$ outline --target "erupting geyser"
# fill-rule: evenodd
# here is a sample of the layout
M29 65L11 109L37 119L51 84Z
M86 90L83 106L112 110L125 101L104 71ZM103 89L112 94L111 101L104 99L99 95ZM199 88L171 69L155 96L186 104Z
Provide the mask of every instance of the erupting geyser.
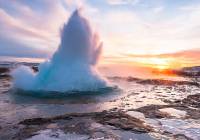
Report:
M100 42L97 34L92 31L90 26L87 20L81 16L78 10L76 10L69 19L68 23L64 25L61 36L61 42L59 47L57 51L56 51L51 59L39 65L39 72L35 73L28 67L22 66L13 71L12 75L14 79L14 87L25 90L31 90L54 91L58 91L62 92L69 91L95 91L101 88L105 88L107 85L106 81L99 75L95 67L96 64L101 53L102 47L102 42Z

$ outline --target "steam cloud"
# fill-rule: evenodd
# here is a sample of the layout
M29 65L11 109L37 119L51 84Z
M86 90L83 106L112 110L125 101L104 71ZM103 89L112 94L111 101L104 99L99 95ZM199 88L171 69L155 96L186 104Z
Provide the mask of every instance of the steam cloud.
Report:
M100 42L97 34L92 31L90 26L88 22L85 18L81 16L79 11L76 10L69 19L68 23L64 25L61 36L61 41L60 45L58 49L54 54L51 59L39 65L39 72L35 73L28 67L22 66L13 71L12 75L14 79L14 87L19 88L25 90L32 90L53 91L57 91L61 92L77 90L75 91L94 91L107 86L107 82L100 76L95 67L98 61L98 59L101 53L102 47L102 42Z

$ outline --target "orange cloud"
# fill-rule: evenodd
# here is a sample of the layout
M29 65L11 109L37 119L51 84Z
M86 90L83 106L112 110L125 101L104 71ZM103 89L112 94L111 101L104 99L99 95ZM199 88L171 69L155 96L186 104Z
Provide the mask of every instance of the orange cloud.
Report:
M112 57L113 56L108 57L104 57L105 61L107 61L111 63L116 63L127 64L131 65L148 67L161 68L179 68L188 66L192 66L199 65L200 63L200 49L191 49L193 50L189 50L172 53L160 54L154 54L156 55L150 54L139 55L137 54L122 54L118 56Z

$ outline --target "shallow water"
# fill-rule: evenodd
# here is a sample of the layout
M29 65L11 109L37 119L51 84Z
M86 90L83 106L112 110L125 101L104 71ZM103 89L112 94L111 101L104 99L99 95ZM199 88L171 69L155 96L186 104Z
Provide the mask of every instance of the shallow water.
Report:
M68 113L79 112L79 113L90 112L96 112L116 108L119 110L127 111L131 109L136 109L144 106L153 105L167 105L174 101L186 98L189 95L198 94L200 90L199 86L187 85L166 85L144 84L140 84L135 81L129 81L125 78L109 78L109 81L113 84L117 86L113 89L103 89L98 92L86 92L82 93L78 92L67 94L64 95L59 93L49 93L56 95L50 96L46 93L40 92L28 92L17 90L12 89L12 80L7 77L0 77L0 126L5 127L10 126L28 118L41 117L47 117L60 115ZM200 128L198 127L193 128L190 124L192 124L196 123L196 127L200 125L200 120L191 120L189 124L186 120L181 117L176 117L176 111L174 116L176 120L185 124L181 125L172 125L175 120L167 119L165 120L151 119L151 121L158 121L165 126L161 127L155 123L149 124L155 128L155 129L162 128L170 133L172 131L176 134L183 134L193 139L198 139L199 137ZM127 136L137 138L136 134L131 132L118 130L114 132L125 138ZM128 115L136 117L136 119L139 114L139 119L144 120L148 120L140 113L134 112L130 113L130 111ZM144 135L138 139L150 139L153 137L159 137L154 135ZM167 110L161 110L161 111L170 113L169 109ZM176 110L170 109L174 112Z
M50 129L46 129L48 130L44 130L37 133L39 134L36 134L36 135L32 137L27 139L28 140L86 140L90 137L89 136L85 135L80 135L73 133L69 133L65 134L64 132L60 130L53 131Z

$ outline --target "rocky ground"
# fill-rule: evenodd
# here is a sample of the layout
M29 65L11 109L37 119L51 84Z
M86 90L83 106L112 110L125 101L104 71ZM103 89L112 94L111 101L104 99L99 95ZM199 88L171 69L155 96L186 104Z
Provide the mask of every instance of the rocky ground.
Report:
M53 117L45 118L36 118L26 119L22 121L15 125L5 128L1 128L0 135L1 139L12 140L28 139L28 138L36 136L43 130L51 130L54 132L62 131L69 134L74 133L79 135L77 136L84 136L83 139L123 139L123 137L120 137L120 132L127 131L134 134L141 134L141 137L138 139L146 139L144 138L153 139L161 139L159 138L168 139L183 139L188 140L193 139L183 134L176 134L158 129L153 125L146 119L153 119L151 120L160 119L176 119L181 117L183 120L187 119L191 119L198 120L200 116L200 94L192 95L187 97L182 100L178 100L169 104L171 105L150 105L135 109L130 109L125 112L116 108L109 110L100 112L82 113L74 113L57 116ZM182 117L179 113L173 115L169 112L161 110L166 108L171 108L185 112ZM59 133L55 133L55 134L51 136L59 138ZM140 116L139 114L143 114L145 116ZM162 125L160 122L156 125ZM149 134L147 135L142 135L143 134ZM196 137L199 138L199 136Z
M20 104L20 108L14 106L17 102L9 99L11 95L7 98L6 94L10 94L11 77L5 75L0 76L1 105L0 112L1 110L0 119L0 139L5 140L64 140L68 139L83 140L99 140L103 139L114 140L127 140L131 139L144 140L160 139L169 140L200 140L200 102L199 83L193 80L178 81L155 79L141 79L130 77L126 78L114 77L108 79L125 85L124 89L128 89L127 91L123 91L123 94L116 98L103 101L93 100L94 96L90 99L81 98L81 103L77 100L69 103L65 106L65 102L60 104L61 100L51 101L50 99L50 105L45 102L44 107L60 102L58 106L59 110L63 104L64 108L70 105L85 106L93 106L97 104L103 108L85 112L83 111L77 111L61 114L54 114L50 116L36 115L35 116L30 114L26 117L20 112L24 112L23 108L28 108L24 111L34 109L31 107L45 101L45 100ZM16 118L16 116L18 121L11 122L8 118ZM55 110L47 108L47 111L54 112ZM24 96L23 100L27 100ZM7 109L7 104L12 104L9 105ZM4 101L2 98L5 96ZM5 73L8 71L2 71Z

